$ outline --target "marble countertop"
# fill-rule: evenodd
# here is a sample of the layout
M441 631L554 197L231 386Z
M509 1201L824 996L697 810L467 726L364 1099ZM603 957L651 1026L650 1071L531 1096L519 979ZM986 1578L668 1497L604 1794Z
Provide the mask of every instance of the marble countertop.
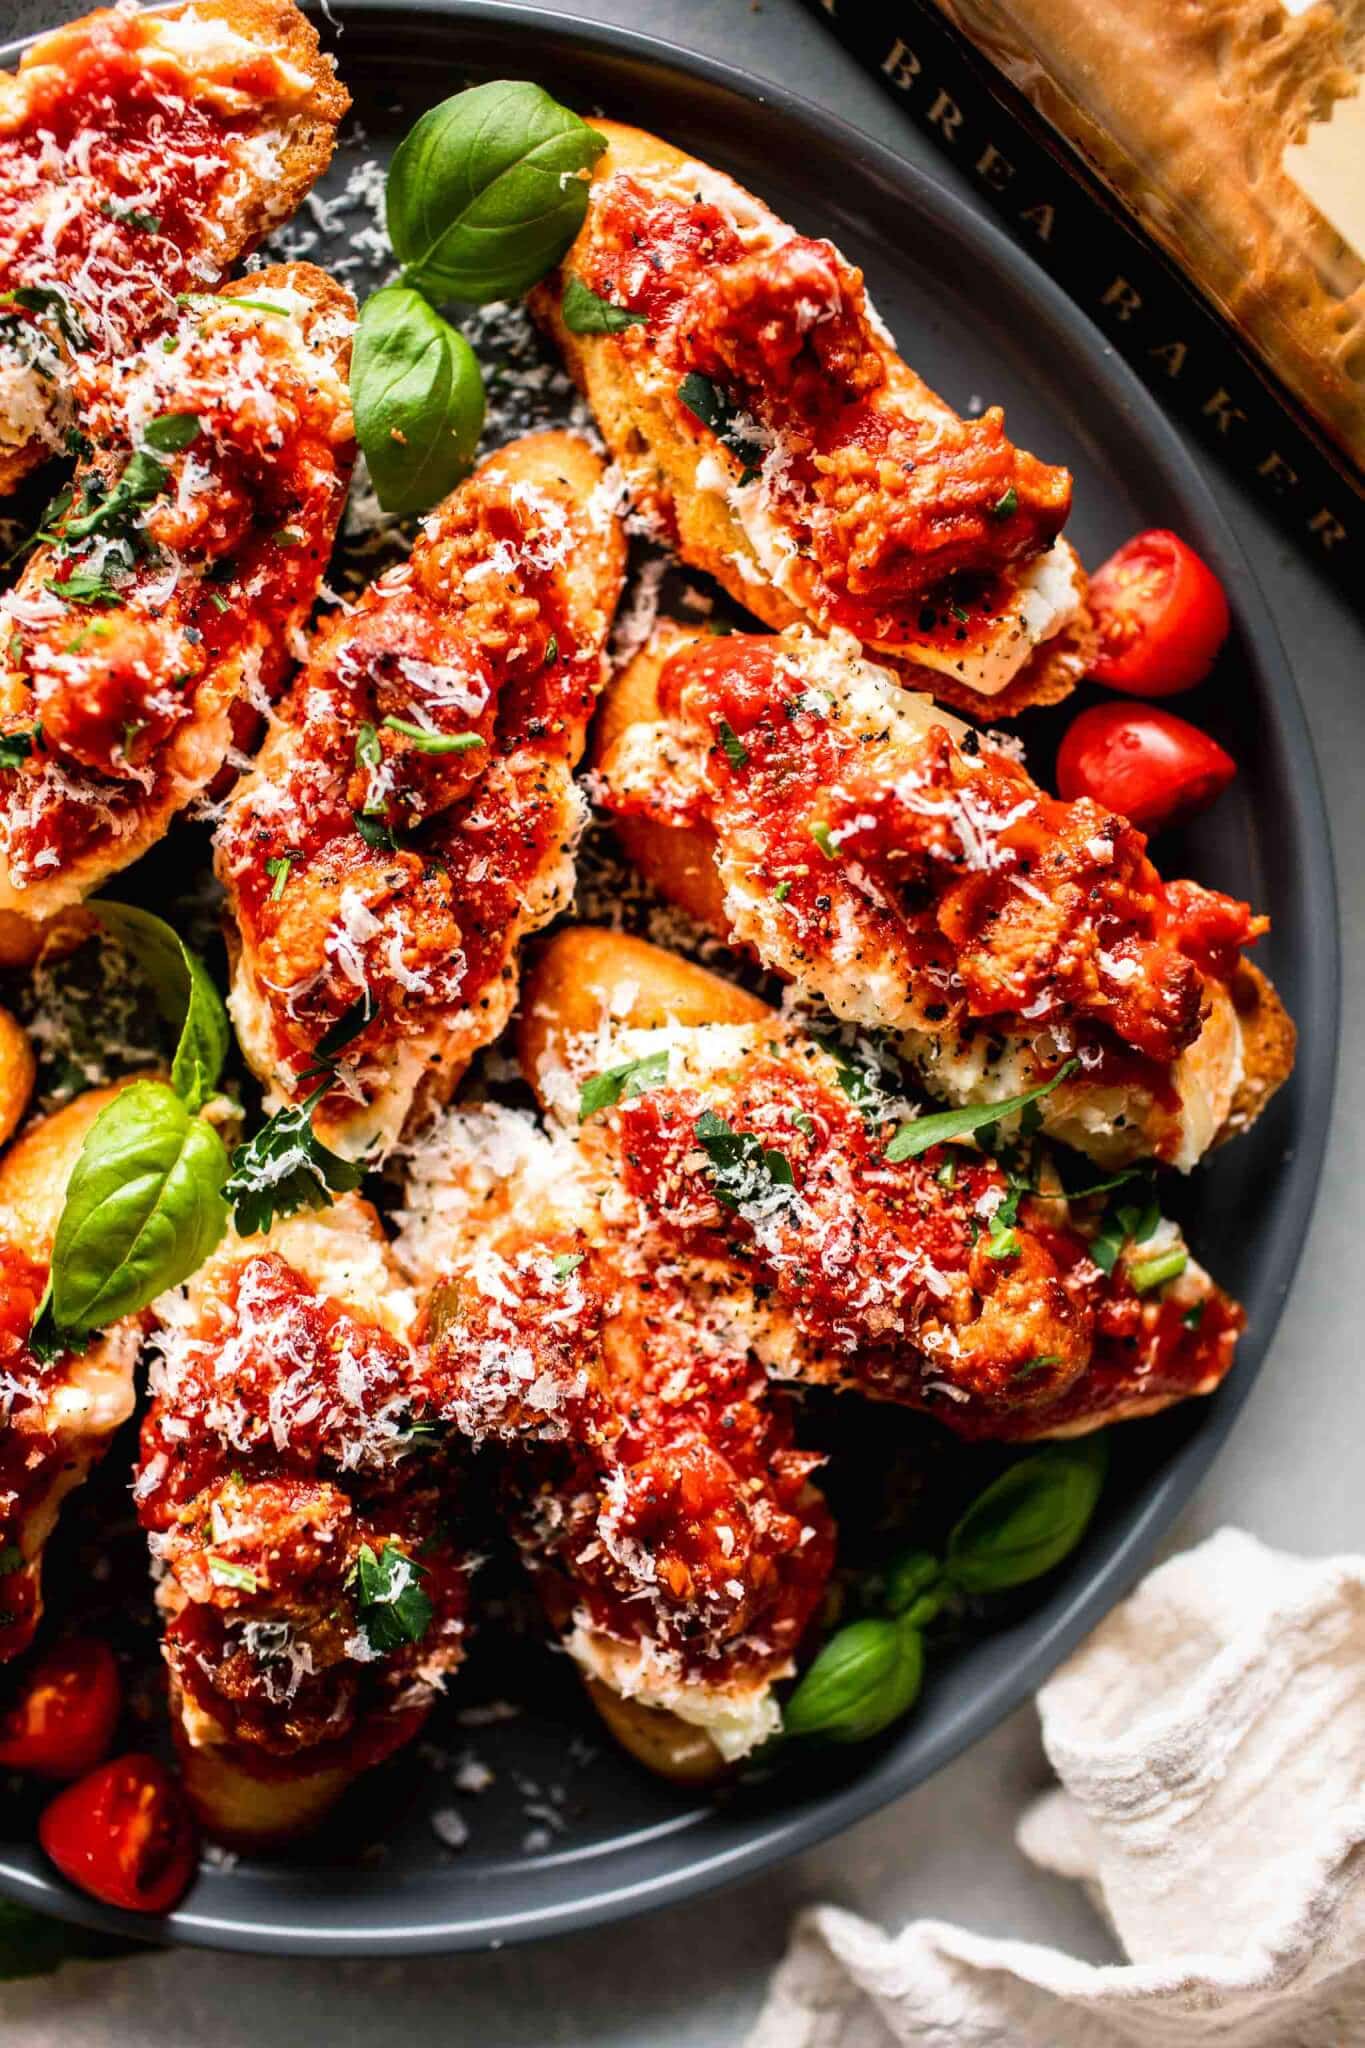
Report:
M398 2048L416 2038L497 2048L593 2043L593 2048L729 2048L743 2039L795 1909L830 1897L893 1926L916 1914L950 1918L982 1931L1056 1943L1096 1961L1114 1954L1103 1929L1074 1887L1033 1874L1014 1849L1013 1827L1023 1804L1048 1778L1031 1707L915 1793L831 1843L742 1887L609 1930L485 1956L378 1963L269 1960L182 1950L87 1966L0 1990L0 2025L16 2048ZM1304 700L1326 788L1342 896L1345 1033L1333 1133L1314 1225L1268 1361L1232 1439L1169 1543L1179 1549L1231 1521L1272 1542L1313 1554L1361 1546L1360 1470L1346 1448L1365 1439L1365 1385L1353 1299L1339 1277L1354 1258L1365 1154L1365 1000L1365 803L1365 720L1362 624L1238 488L1214 472L1212 483L1250 558L1282 636ZM628 25L790 85L952 183L955 173L796 0L557 0L561 11ZM21 33L80 8L57 0L0 0L4 32Z

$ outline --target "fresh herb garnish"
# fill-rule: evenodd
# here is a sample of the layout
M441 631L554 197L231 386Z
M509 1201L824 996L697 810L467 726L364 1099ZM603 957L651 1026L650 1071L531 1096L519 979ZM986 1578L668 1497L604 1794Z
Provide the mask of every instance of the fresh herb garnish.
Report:
M382 722L385 727L399 733L410 740L420 752L435 756L461 753L482 747L487 743L477 734L448 735L431 731L415 723L391 715L385 717Z
M1183 1246L1174 1246L1145 1260L1128 1262L1126 1275L1137 1293L1145 1294L1163 1286L1184 1272L1188 1264L1188 1253Z
M160 233L161 221L159 216L151 212L133 207L121 207L108 199L100 203L99 211L104 216L121 225L126 225L151 234Z
M1079 1068L1079 1062L1071 1058L1050 1079L1019 1095L992 1104L970 1105L910 1120L901 1124L883 1155L889 1163L897 1163L918 1156L936 1144L974 1134L1022 1110L1029 1104L1043 1099Z
M70 577L45 579L44 587L55 595L70 603L89 604L103 603L114 604L120 602L120 590L101 573L77 570Z
M1205 1299L1200 1299L1193 1303L1182 1315L1182 1323L1184 1328L1192 1332L1197 1332L1201 1327L1207 1303Z
M349 1581L355 1589L357 1621L372 1651L386 1656L408 1644L420 1643L434 1616L433 1604L418 1582L427 1569L390 1539L385 1541L377 1554L368 1543L361 1546Z
M1150 1239L1162 1221L1159 1204L1154 1187L1149 1182L1142 1188L1140 1201L1109 1205L1102 1219L1100 1229L1087 1247L1092 1261L1108 1275L1112 1273L1126 1243L1140 1244Z
M358 1189L364 1177L364 1163L344 1159L317 1139L312 1127L313 1111L332 1086L334 1077L329 1073L302 1103L276 1112L253 1137L235 1149L223 1194L232 1206L235 1228L244 1237L267 1232L277 1216L330 1207L332 1195Z
M63 337L72 349L79 350L87 346L88 338L83 322L77 310L59 288L45 286L19 286L0 294L0 305L16 305L36 314L51 314Z
M272 887L267 900L273 903L279 901L283 895L289 880L292 866L301 856L293 852L287 852L281 856L268 858L265 863L265 871L272 881Z
M687 410L719 440L742 463L741 487L756 480L761 473L764 451L760 444L747 437L738 423L743 415L715 381L694 370L684 377L677 391L677 397Z
M739 739L727 721L721 719L717 729L720 743L732 768L738 771L746 765L749 759L748 751Z
M588 1078L581 1086L578 1119L580 1123L603 1110L640 1095L666 1081L670 1056L666 1047L640 1058L598 1073Z
M0 771L17 771L34 751L38 731L37 727L26 730L18 730L0 735Z
M1019 505L1016 488L1011 484L1001 495L990 508L990 515L993 519L1002 521L1013 515Z
M554 1279L561 1282L570 1277L583 1262L585 1253L559 1253L552 1260L552 1270Z
M365 844L374 850L395 852L399 850L399 844L393 828L382 819L362 812L354 812L352 816L355 827Z
M985 1254L996 1262L1019 1255L1020 1241L1015 1227L1020 1197L1025 1190L1021 1185L1013 1185L989 1218L989 1233Z
M210 1552L207 1556L210 1580L213 1584L253 1593L258 1590L258 1575L248 1567L241 1566Z
M162 454L179 452L189 446L201 433L201 421L195 413L173 413L159 416L148 422L141 437L145 445Z
M600 297L575 274L570 272L565 284L560 305L561 318L568 331L577 334L613 334L621 332L636 324L648 324L648 316L627 306L621 306Z
M732 1211L739 1211L743 1204L758 1202L770 1204L775 1196L782 1205L795 1197L794 1175L789 1159L778 1150L765 1148L754 1134L736 1132L724 1118L709 1109L703 1112L694 1127L694 1135L709 1160L708 1178L717 1201Z
M829 861L837 861L840 857L840 850L832 837L829 825L824 821L819 821L810 827L810 837Z

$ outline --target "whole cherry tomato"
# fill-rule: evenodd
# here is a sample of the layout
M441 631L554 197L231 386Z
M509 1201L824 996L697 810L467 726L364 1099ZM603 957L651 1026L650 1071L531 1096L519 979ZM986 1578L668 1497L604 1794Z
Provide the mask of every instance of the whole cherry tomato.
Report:
M187 1888L196 1866L197 1844L193 1821L178 1782L156 1758L134 1752L106 1763L66 1788L46 1807L39 1821L39 1838L45 1852L66 1878L96 1898L123 1909L153 1914L169 1912Z
M1201 558L1172 532L1156 528L1136 535L1117 550L1090 580L1090 601L1099 635L1099 651L1089 668L1092 678L1108 687L1156 698L1194 688L1208 673L1230 629L1229 609L1221 584Z
M77 1778L103 1759L111 1747L120 1709L120 1685L116 1662L107 1645L95 1638L72 1638L53 1647L20 1679L18 1692L0 1718L0 1766L58 1780Z
M1206 733L1165 710L1130 702L1099 703L1078 715L1065 734L1057 758L1058 793L1068 801L1085 796L1149 831L1207 806L1230 784L1237 771L1233 758Z

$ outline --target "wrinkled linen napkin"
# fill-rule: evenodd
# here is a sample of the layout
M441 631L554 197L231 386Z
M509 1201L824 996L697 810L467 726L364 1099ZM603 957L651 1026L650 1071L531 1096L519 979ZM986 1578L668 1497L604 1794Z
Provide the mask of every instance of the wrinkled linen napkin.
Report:
M1017 1841L1037 1866L1084 1882L1130 1960L1098 1968L1041 1945L983 1937L941 1921L918 1919L893 1938L851 1913L825 1905L803 1913L747 2048L1294 2048L1365 2048L1365 1556L1303 1560L1272 1551L1247 1534L1229 1529L1156 1569L1038 1694L1044 1744L1061 1784L1024 1814Z

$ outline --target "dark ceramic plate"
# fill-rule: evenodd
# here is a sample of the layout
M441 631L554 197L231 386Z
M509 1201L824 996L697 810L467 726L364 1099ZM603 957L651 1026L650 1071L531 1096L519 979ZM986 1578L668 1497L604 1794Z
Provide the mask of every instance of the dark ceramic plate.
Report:
M1014 439L1074 468L1077 508L1070 531L1091 563L1140 526L1173 526L1213 563L1231 595L1236 630L1216 675L1189 707L1240 759L1240 783L1165 859L1268 908L1275 927L1261 954L1300 1026L1298 1073L1251 1135L1218 1155L1175 1199L1202 1258L1248 1305L1249 1327L1235 1371L1216 1398L1119 1433L1113 1476L1086 1544L1034 1602L997 1631L937 1662L912 1720L885 1740L711 1802L668 1789L603 1742L562 1659L516 1637L483 1642L436 1736L447 1756L418 1752L375 1776L330 1835L287 1861L206 1868L178 1913L152 1927L104 1909L57 1882L34 1845L32 1811L12 1807L0 1822L0 1891L95 1926L229 1948L278 1952L372 1954L468 1949L601 1923L727 1882L831 1835L925 1779L1022 1701L1125 1591L1210 1464L1253 1385L1293 1274L1314 1197L1330 1108L1338 1013L1338 958L1329 842L1310 744L1282 651L1241 552L1183 444L1085 317L993 227L930 179L791 93L634 35L520 5L336 3L336 49L364 137L349 141L323 192L339 191L358 156L385 156L418 113L462 84L492 76L530 76L572 104L651 127L750 184L805 230L831 236L863 268L909 360L959 408L1003 401ZM355 253L357 213L321 211L315 258L342 264ZM453 1794L448 1758L471 1746L497 1776L477 1800ZM438 1808L459 1807L471 1824L469 1843L452 1856L430 1825ZM517 1716L470 1727L454 1718L462 1699L512 1699ZM1030 737L1031 759L1045 767L1052 731L1045 720Z

